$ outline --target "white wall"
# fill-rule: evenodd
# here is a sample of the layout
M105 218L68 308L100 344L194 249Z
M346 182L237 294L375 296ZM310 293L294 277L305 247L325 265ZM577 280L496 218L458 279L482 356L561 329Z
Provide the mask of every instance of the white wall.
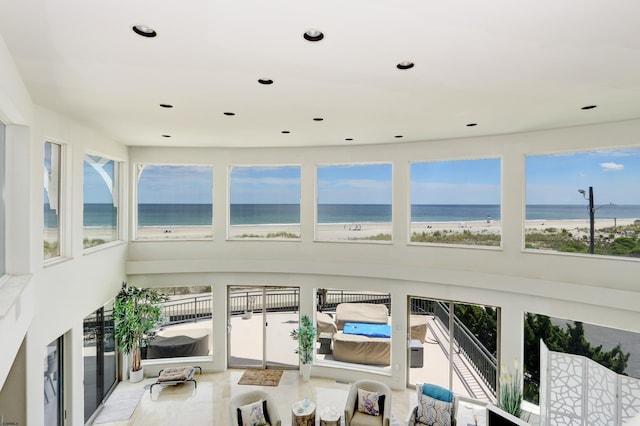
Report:
M3 386L26 331L26 346L27 424L34 425L43 424L43 377L45 350L47 344L65 334L65 366L67 370L65 387L67 418L70 423L83 424L82 319L115 296L125 275L124 269L127 253L127 243L116 244L84 255L82 246L83 176L83 157L85 152L100 154L118 160L127 161L127 148L101 133L33 104L3 41L0 37L0 118L7 126L7 186L5 197L7 212L7 271L17 277L5 278L0 287L20 281L21 294L14 298L5 318L0 318L0 339L2 346L0 361L0 392L11 392ZM45 266L43 260L43 145L46 140L63 144L66 150L65 159L66 180L63 186L66 196L63 205L67 213L64 223L66 227L65 238L69 248L61 260ZM126 211L126 203L121 207Z
M214 241L182 242L131 242L127 271L131 282L161 286L178 282L213 285L217 313L213 321L216 350L212 370L225 368L225 310L226 286L253 283L258 275L262 283L279 284L282 279L307 289L311 297L302 300L302 312L313 312L313 288L371 289L392 293L395 331L392 348L394 378L388 380L395 388L406 385L406 325L403 320L408 295L498 306L502 308L502 359L522 358L523 312L528 311L640 332L640 286L637 278L640 268L639 260L523 251L525 155L639 146L640 120L512 135L446 141L332 148L214 149L174 149L130 148L130 171L136 162L176 164L211 164L214 168ZM501 157L503 170L502 212L503 238L501 248L426 247L408 244L410 162ZM317 164L388 161L393 163L393 244L313 242L313 226L315 168ZM226 219L228 166L244 164L298 164L302 166L302 241L226 241ZM322 375L346 374L323 371Z
M82 424L82 318L114 296L126 272L134 283L164 285L180 282L213 285L216 314L213 324L216 350L210 369L226 368L224 311L227 286L259 281L294 283L302 287L304 314L313 312L313 289L319 287L392 291L393 310L402 319L407 294L503 307L502 349L505 360L521 354L522 311L531 311L640 332L638 279L640 264L637 260L522 252L525 155L588 149L639 146L640 121L632 121L524 134L448 141L335 148L236 150L230 149L129 149L94 130L33 104L4 43L0 38L0 119L11 129L7 142L19 160L10 171L7 242L14 248L6 266L11 273L29 276L21 297L21 316L15 313L15 304L7 317L19 318L20 326L14 327L0 318L0 332L3 345L0 361L0 389L26 332L27 424L43 424L43 362L45 346L63 333L68 340L66 358L72 374L66 390L70 423ZM214 242L140 242L118 245L86 255L82 252L82 156L86 150L129 162L129 171L135 162L198 163L212 164L215 168L214 221ZM409 161L489 157L503 158L503 243L500 249L407 246ZM317 163L392 161L394 168L394 240L392 244L313 243L314 168ZM229 242L225 241L226 204L227 166L234 164L268 164L302 164L302 242ZM43 213L42 208L42 145L45 139L66 145L69 177L66 184L70 250L65 260L45 267L42 258ZM406 384L404 322L394 318L394 336L392 351L394 377L387 380L396 388ZM317 369L318 374L347 376L356 374Z

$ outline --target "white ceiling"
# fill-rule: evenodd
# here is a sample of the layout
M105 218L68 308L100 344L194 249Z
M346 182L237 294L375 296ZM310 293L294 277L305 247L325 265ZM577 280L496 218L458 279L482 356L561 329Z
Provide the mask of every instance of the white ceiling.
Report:
M256 147L265 146L317 146L388 143L500 134L640 118L640 0L419 0L325 0L321 1L287 0L2 0L0 7L0 32L13 56L34 102L101 129L127 145ZM140 37L130 30L135 23L152 27L159 35L152 39ZM314 43L302 39L304 31L313 28L324 32L324 40ZM412 70L398 70L395 64L408 60L416 64ZM268 86L258 84L259 77L275 80ZM161 102L174 105L172 109L160 108ZM582 110L585 105L597 105L596 109Z

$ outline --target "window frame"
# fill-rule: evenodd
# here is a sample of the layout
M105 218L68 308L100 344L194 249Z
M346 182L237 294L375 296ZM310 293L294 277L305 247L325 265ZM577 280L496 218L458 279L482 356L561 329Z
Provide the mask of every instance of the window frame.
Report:
M121 244L125 238L125 234L124 230L126 221L126 214L127 210L124 204L125 198L123 193L125 180L125 162L119 159L103 154L86 151L83 157L83 233L83 250L84 254L88 254L106 248ZM117 197L116 226L115 239L101 244L85 248L84 245L85 232L84 219L84 207L85 203L84 194L84 186L85 182L84 175L84 167L87 156L94 156L114 162L114 183L112 189L117 191ZM117 189L114 188L117 182Z
M209 163L205 164L157 162L140 162L132 164L132 175L135 176L131 183L133 190L133 199L134 205L131 211L130 219L132 226L132 242L155 242L162 241L166 242L185 241L212 241L214 238L214 229L215 175L215 168L213 164ZM209 168L211 173L211 224L203 227L210 230L210 234L202 237L197 237L183 238L179 237L173 238L164 237L144 238L140 238L139 226L139 219L140 179L146 166L161 167L182 167Z
M314 242L347 243L370 244L394 244L394 238L393 232L394 226L393 208L395 187L394 186L394 162L391 160L387 161L353 162L341 163L319 163L315 165L314 181L314 209L313 213L314 223ZM318 236L318 215L320 188L319 169L326 167L350 167L373 166L383 166L385 165L390 167L389 184L390 191L389 196L390 216L390 222L379 222L380 224L389 226L390 239L386 240L366 239L368 238L358 239L323 239ZM362 205L377 205L369 203L362 203ZM324 225L330 225L333 223L328 223ZM326 203L330 205L335 203ZM355 228L361 230L362 228Z
M504 159L502 155L494 155L496 156L456 158L429 159L409 161L408 187L407 230L407 244L410 245L426 247L447 247L456 248L492 250L501 250L504 242L503 226L504 216L503 212L504 196L503 186L504 180ZM421 242L412 240L414 231L412 217L413 198L412 173L414 164L435 163L447 163L473 161L484 161L488 160L498 160L499 187L499 201L498 205L500 226L499 234L501 242L497 245L485 245L463 244L432 242ZM490 216L486 219L487 223L497 219ZM442 221L442 223L447 223L450 221Z
M43 145L43 168L44 166L44 144L48 143L59 146L59 162L58 169L59 173L58 196L58 252L57 256L46 258L43 253L44 267L61 262L71 257L71 245L70 236L68 230L71 229L69 222L70 218L69 212L70 210L68 203L70 202L68 187L69 182L68 177L67 166L69 163L68 158L71 154L70 146L63 142L52 138L45 138Z

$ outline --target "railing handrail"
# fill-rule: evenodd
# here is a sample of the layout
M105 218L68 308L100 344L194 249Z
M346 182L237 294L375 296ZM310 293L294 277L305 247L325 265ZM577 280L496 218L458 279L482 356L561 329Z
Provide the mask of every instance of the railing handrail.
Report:
M453 335L454 341L460 351L470 363L495 395L497 382L497 358L490 352L486 348L458 317L454 315L454 331ZM449 327L449 309L446 303L440 302L436 302L434 312L435 317L441 322L447 330ZM439 310L443 314L438 314ZM474 355L479 353L479 357Z

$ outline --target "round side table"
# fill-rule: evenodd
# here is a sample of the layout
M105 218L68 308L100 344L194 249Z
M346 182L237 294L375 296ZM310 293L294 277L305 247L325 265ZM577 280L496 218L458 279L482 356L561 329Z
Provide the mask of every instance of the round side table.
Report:
M306 407L303 405L303 401L299 401L292 404L292 426L315 426L315 415L316 405L312 402L309 401Z
M320 410L320 426L341 426L341 413L334 407L328 407Z

